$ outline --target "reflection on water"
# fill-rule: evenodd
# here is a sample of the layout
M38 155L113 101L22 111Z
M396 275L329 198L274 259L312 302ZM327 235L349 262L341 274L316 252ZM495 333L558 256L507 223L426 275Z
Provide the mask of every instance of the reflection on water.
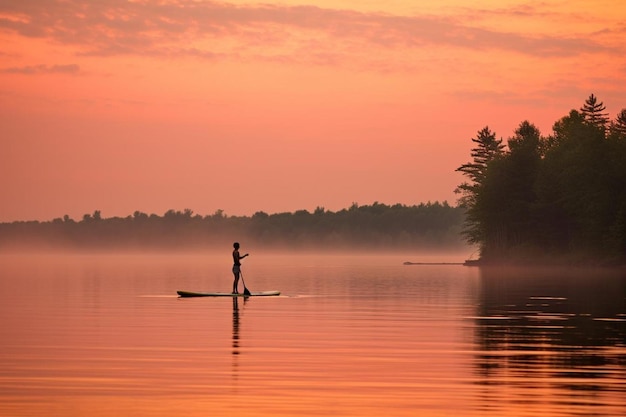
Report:
M623 272L607 270L504 269L486 268L481 271L481 285L480 302L476 322L477 349L476 364L477 383L483 386L483 409L496 414L522 403L530 414L534 410L538 415L547 409L557 415L624 415L626 390L626 283Z
M474 417L569 416L592 415L614 417L626 415L626 281L623 272L498 269L469 268L457 265L402 265L408 257L394 256L316 255L260 256L247 258L246 277L251 290L282 290L281 297L179 299L175 290L228 291L232 284L229 250L223 255L181 256L113 255L91 256L0 256L0 415L15 417L50 415L65 416L295 416L453 416ZM442 258L442 263L459 260Z
M233 340L232 345L233 349L232 351L233 355L239 355L240 351L239 350L239 319L240 321L239 314L238 297L233 297L233 327L232 338Z
M237 357L240 353L239 347L240 348L239 342L240 334L239 336L240 325L239 308L238 303L239 301L237 297L233 297L233 318L232 341L233 368L232 372L233 378L236 381L238 373L238 359Z

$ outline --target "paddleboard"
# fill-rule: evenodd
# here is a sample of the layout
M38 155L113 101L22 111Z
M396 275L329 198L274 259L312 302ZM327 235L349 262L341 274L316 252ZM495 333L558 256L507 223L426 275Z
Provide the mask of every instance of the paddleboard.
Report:
M176 293L181 297L237 297L260 296L276 296L280 295L280 291L270 291L256 292L252 292L248 295L241 293L237 294L221 292L203 292L181 291L180 290Z

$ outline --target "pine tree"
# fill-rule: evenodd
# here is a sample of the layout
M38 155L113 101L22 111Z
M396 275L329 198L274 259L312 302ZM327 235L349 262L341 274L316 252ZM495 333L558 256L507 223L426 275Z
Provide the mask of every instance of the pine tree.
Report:
M476 243L483 244L485 232L482 219L483 213L478 203L478 198L480 194L482 185L487 177L487 172L489 164L504 154L504 146L502 139L496 139L496 134L486 127L479 131L476 137L471 139L477 146L470 151L474 162L465 163L455 171L462 172L471 182L464 182L456 188L455 193L461 194L459 201L460 205L466 208L466 218L465 227L463 233L469 243Z
M487 126L479 131L476 138L470 139L478 145L470 151L473 158L473 162L467 163L456 169L456 171L461 172L471 180L473 184L480 184L484 178L488 162L492 160L497 156L502 154L504 147L502 139L496 139L496 135Z
M608 113L603 112L607 109L602 102L598 102L596 97L592 93L583 106L580 110L584 118L585 122L589 124L600 128L605 130L609 120Z
M617 138L626 139L626 109L622 109L620 113L617 116L616 120L611 122L609 129L611 136Z

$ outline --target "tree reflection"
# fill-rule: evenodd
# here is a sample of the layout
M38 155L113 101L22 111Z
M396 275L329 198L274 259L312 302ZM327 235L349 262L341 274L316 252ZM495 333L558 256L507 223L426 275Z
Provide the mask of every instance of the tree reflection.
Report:
M611 396L618 395L620 407L626 408L626 298L626 275L624 271L608 270L522 269L482 268L480 298L475 319L476 338L475 371L484 387L495 386L512 388L517 401L528 401L522 397L531 394L525 390L552 392L550 401L560 401L564 404L579 404L580 399L604 393ZM485 405L503 394L485 391Z

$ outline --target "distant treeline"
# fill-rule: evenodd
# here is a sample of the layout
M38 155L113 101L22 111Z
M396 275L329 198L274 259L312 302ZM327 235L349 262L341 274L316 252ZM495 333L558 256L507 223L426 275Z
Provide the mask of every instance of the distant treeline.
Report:
M251 216L227 216L221 209L210 215L201 216L188 209L181 211L169 210L162 216L137 212L126 217L103 218L100 211L84 215L80 221L76 221L67 216L44 222L35 221L0 223L0 249L56 248L61 249L178 249L183 250L230 246L234 240L239 240L247 247L253 246L280 249L288 248L299 249L372 249L417 248L452 249L466 246L460 234L464 218L464 209L437 202L410 206L397 204L391 206L378 203L362 206L354 204L349 208L334 212L318 207L313 213L303 209L292 213L268 214L260 211Z
M592 93L580 110L573 110L554 124L552 134L544 137L535 126L527 121L522 122L508 142L508 149L487 126L472 140L476 145L471 154L474 160L457 168L470 180L457 188L461 195L460 204L468 209L464 233L469 242L479 245L482 262L626 264L626 109L622 109L615 120L610 120L603 105Z

